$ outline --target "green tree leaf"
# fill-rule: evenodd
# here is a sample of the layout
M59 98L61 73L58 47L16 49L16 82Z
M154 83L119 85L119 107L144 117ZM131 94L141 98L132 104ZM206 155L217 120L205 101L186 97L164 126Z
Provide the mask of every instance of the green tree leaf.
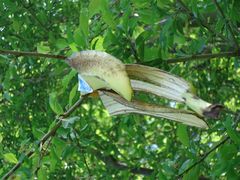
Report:
M4 160L10 163L12 163L16 164L18 161L15 155L16 154L10 153L5 153L7 154L3 154Z
M177 131L177 136L181 143L186 146L189 147L190 145L189 141L190 143L189 136L187 130L187 126L182 124L178 124Z
M63 112L63 110L61 106L58 101L57 97L58 97L56 92L52 92L51 94L50 92L49 99L49 104L52 110L57 114L62 114Z

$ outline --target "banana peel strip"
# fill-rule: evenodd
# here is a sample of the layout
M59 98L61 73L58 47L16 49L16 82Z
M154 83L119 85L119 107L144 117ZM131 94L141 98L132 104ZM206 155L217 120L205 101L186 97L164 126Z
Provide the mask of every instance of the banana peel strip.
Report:
M157 68L142 65L134 64L126 64L126 70L128 74L131 79L131 84L134 90L148 92L156 95L162 97L173 100L179 102L184 103L199 115L204 117L217 118L223 106L218 104L211 104L205 101L194 95L191 85L183 79L164 71Z
M180 122L184 124L201 128L207 128L208 126L206 122L195 114L194 112L186 110L181 110L150 104L143 102L135 100L130 101L132 102L127 101L118 95L114 93L100 90L99 93L101 99L104 105L108 111L110 115L116 115L133 113L147 115L156 117L160 117L175 121Z

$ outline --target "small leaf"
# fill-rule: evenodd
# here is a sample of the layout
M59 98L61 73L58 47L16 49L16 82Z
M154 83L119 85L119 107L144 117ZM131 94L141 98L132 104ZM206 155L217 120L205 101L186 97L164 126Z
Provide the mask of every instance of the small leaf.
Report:
M56 42L56 47L59 49L63 49L68 46L68 42L64 39L58 39Z
M178 124L177 131L177 135L181 143L186 146L189 147L190 143L188 134L187 129L187 127L186 126L182 124Z
M63 123L63 127L66 128L67 128L73 124L75 124L73 123L81 118L77 116L73 116L75 117L69 117L71 118L64 119Z
M72 89L70 92L69 97L69 106L73 105L72 104L73 99L77 93L78 84L76 84Z
M65 76L64 77L62 80L62 85L64 89L64 91L67 87L72 78L76 75L77 72L73 69Z
M50 51L50 48L42 43L38 45L37 46L37 52L40 53L46 53Z
M103 51L105 51L104 47L103 46L104 38L101 36L99 36L95 38L91 41L91 45L92 49Z
M82 48L83 48L87 47L87 43L88 44L86 40L86 37L82 30L79 28L77 28L74 32L74 40L76 44Z
M46 169L43 167L41 167L38 172L38 178L39 180L43 180L46 179L47 175Z
M89 33L89 26L88 22L89 24L88 10L87 8L83 8L80 13L79 22L79 27L82 31L84 33L85 37L87 37Z
M100 11L102 4L100 0L91 0L89 6L89 17L93 17L92 16Z
M239 134L236 133L236 130L235 132L231 125L231 119L228 117L226 121L224 123L225 128L227 129L227 133L229 136L235 143L240 145L240 138Z
M102 0L101 4L102 2L101 11L103 19L106 23L107 24L112 28L114 28L116 26L115 21L113 17L114 17L111 11L110 12L111 8L109 8L108 1L106 0Z
M14 163L14 164L18 162L17 158L16 157L13 153L7 153L3 155L3 156L5 160L6 161L10 163Z
M199 169L200 171L199 165L196 165L196 166L189 171L189 172L184 175L183 180L198 180L199 178Z
M188 159L181 165L180 169L179 167L179 172L177 173L181 174L184 170L188 168L192 162L192 160Z
M57 114L62 114L63 112L63 110L57 99L57 94L58 93L54 92L50 94L49 99L49 103L52 110Z

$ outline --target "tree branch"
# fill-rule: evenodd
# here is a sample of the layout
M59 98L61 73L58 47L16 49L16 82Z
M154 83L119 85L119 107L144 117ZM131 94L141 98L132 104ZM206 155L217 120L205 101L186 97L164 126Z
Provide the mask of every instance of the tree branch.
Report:
M50 58L59 59L63 60L67 58L66 56L58 55L47 54L35 52L25 52L21 51L5 50L1 50L0 48L0 54L5 54L19 56L28 56L37 57L41 57Z
M47 133L38 141L37 146L43 145L49 138L54 136L59 127L62 125L62 121L63 119L68 117L72 112L76 110L78 106L82 104L83 100L88 96L83 96L85 97L80 98L70 109L63 114L61 115L57 118L58 120L57 122L51 130ZM34 154L35 150L36 149L30 149L29 152L24 155L24 157L19 160L17 164L5 174L2 178L3 180L7 179L12 175L13 175L16 170L20 168L26 158L28 158Z
M159 59L154 59L154 60L143 63L143 64L152 65L159 65L160 62L163 61L169 64L182 62L191 61L201 60L208 59L216 58L229 57L239 57L240 55L240 51L233 51L231 52L223 52L214 54L210 53L206 54L200 54L187 56L175 58L165 59L167 60Z
M180 178L185 174L192 169L197 165L204 161L206 157L214 151L221 146L231 138L228 136L226 137L219 143L207 152L197 161L185 170L180 174L176 177Z
M145 168L134 168L130 167L125 164L118 161L112 156L105 156L100 153L101 152L95 151L94 152L95 156L105 163L107 167L112 168L114 168L118 170L127 170L134 174L140 174L146 176L151 176L154 171L153 169Z
M228 57L240 57L240 50L235 51L225 52L213 54L209 53L207 54L203 54L191 55L182 57L166 59L165 60L161 59L156 59L142 63L142 64L155 66L159 65L159 62L163 61L169 64L183 62L190 61L194 61L202 59L202 60L207 59L217 58ZM5 54L19 56L26 56L41 57L58 59L63 60L67 58L66 56L61 55L43 54L45 53L29 52L18 51L6 50L0 50L0 54Z
M232 38L237 49L239 49L239 47L237 39L235 38L233 30L231 26L230 27L230 22L229 22L224 14L224 13L220 6L216 0L213 0L213 2L217 8L219 12L224 20L228 28Z

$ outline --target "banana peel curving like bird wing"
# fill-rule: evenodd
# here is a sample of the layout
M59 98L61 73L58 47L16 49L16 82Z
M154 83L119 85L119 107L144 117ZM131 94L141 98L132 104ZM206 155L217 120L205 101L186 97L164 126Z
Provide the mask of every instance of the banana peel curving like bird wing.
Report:
M184 103L190 108L195 111L198 115L213 118L217 118L223 106L218 104L211 104L205 101L194 95L191 89L191 85L183 79L179 77L173 75L162 70L152 67L141 65L133 64L126 65L126 70L128 74L131 79L137 79L141 81L130 80L134 90L145 91L149 92L158 96Z
M116 115L133 113L147 115L156 117L160 117L175 121L180 122L184 124L201 128L207 128L208 126L206 122L195 114L194 112L185 110L181 110L150 104L139 101L133 100L130 102L125 100L118 95L117 94L105 91L99 91L99 94L102 101L104 105L108 111L110 115Z
M150 115L158 117L162 117L173 120L182 122L186 124L198 127L207 127L207 125L201 117L209 117L216 118L218 115L222 106L211 104L197 97L192 93L190 84L183 79L156 68L134 64L124 65L121 61L107 53L93 50L88 50L75 53L69 58L67 59L67 63L78 71L81 76L93 90L106 89L111 89L118 94L110 94L103 91L100 94L101 99L111 115L129 113L136 113ZM133 90L146 92L182 103L184 103L197 113L197 114L191 111L179 110L171 108L148 104L143 102L132 100Z
M155 105L133 100L130 102L126 101L116 94L104 91L100 91L100 97L104 105L111 115L115 115L133 113L153 116L158 117L162 117L171 120L184 123L184 124L201 128L207 128L208 126L202 117L206 116L209 117L216 118L218 115L222 106L220 105L214 105L207 102L197 97L191 92L191 88L190 84L181 78L178 77L156 68L140 65L134 64L126 65L126 70L128 74L131 79L131 85L134 91L140 91L153 94L157 96L162 97L182 103L184 103L196 112L171 108Z

